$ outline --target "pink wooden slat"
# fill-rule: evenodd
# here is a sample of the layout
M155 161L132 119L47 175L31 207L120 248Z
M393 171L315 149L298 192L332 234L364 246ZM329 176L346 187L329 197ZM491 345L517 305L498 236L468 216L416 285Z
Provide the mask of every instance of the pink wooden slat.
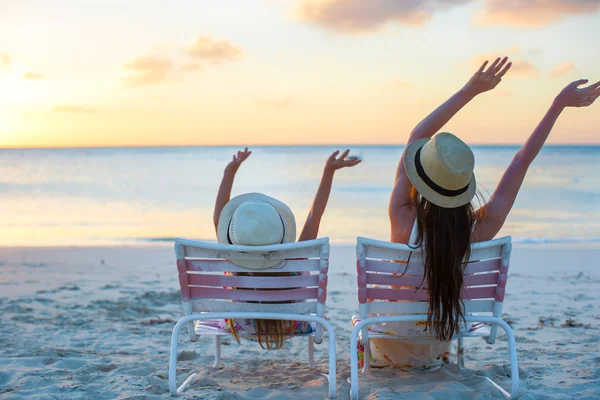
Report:
M252 272L252 270L241 267L228 260L203 259L201 260L186 260L187 271L208 272ZM314 271L319 271L320 267L320 260L316 259L304 259L300 260L296 259L294 260L286 260L285 265L267 269L263 272L291 272Z
M422 276L409 275L399 276L395 275L371 273L372 274L367 274L367 283L371 285L402 286L406 286L426 288L427 286L427 281L424 281ZM495 272L488 274L468 275L463 278L463 286L495 285L498 281L498 272Z
M319 303L326 303L327 291L326 289L318 288L318 290L317 299Z
M390 261L374 260L365 260L366 268L367 271L374 272L395 273L402 274L402 273L412 275L422 275L424 272L423 263L412 262L407 265L407 264Z
M411 301L426 301L428 298L428 290L402 289L371 288L367 288L367 299L386 300ZM494 298L496 291L496 287L478 287L474 288L470 288L464 289L462 298L466 300L482 299L489 298Z
M468 264L466 269L464 272L465 275L476 273L496 271L499 270L500 266L501 258L496 258L494 259L490 259L481 261L471 262Z
M497 271L492 273L489 273L473 275L468 275L463 278L463 286L492 285L497 284L499 275Z
M358 294L359 304L363 304L367 302L366 291L366 280L367 282L366 273L366 261L363 259L359 259L357 262L357 274Z
M179 274L180 291L183 302L188 302L190 299L190 294L188 276L186 272L186 267L185 260L177 260L177 267Z
M326 302L327 292L328 276L326 272L327 271L327 267L323 269L321 269L321 272L318 276L318 302L320 303L324 303ZM325 271L324 274L322 271Z
M197 286L212 286L250 288L288 288L313 286L317 286L319 279L318 275L288 276L277 276L273 277L261 276L240 276L218 275L196 274L188 274L188 280L190 285Z
M375 300L390 300L413 301L422 301L427 300L428 292L425 290L403 289L370 288L367 288L367 298Z
M225 299L239 301L263 301L267 302L317 299L318 295L318 288L307 288L284 290L248 290L217 288L190 287L191 299L201 298L214 299Z
M499 276L498 281L498 288L495 296L495 300L499 302L503 302L505 295L505 289L507 281L507 274L503 273L502 272Z
M399 276L388 274L369 273L367 275L367 284L394 286L406 286L426 288L427 287L426 280L424 282L423 277L419 276L409 275ZM497 283L498 279L498 272L490 273L474 275L468 275L464 277L463 282L464 287L465 286L492 285Z
M463 293L462 298L464 300L471 300L482 299L495 298L497 288L494 286L489 286L487 287L474 287L463 289Z
M366 270L372 272L393 273L409 275L416 275L420 276L424 274L424 265L419 262L410 262L408 265L391 261L373 260L366 260ZM463 274L469 274L493 271L499 271L501 259L497 258L480 261L476 261L468 264Z
M368 273L367 276L367 284L371 284L391 286L391 285L398 286L425 287L426 287L425 282L422 276L407 275L401 276L388 274Z

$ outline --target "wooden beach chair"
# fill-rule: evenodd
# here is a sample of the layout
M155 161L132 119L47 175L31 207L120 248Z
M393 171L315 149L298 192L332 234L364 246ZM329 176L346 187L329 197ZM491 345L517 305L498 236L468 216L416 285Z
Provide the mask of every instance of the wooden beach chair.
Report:
M232 334L217 327L218 320L227 318L238 319L275 319L314 322L316 326L315 332L291 335L295 337L305 337L308 342L308 365L314 369L314 343L321 343L324 329L329 334L329 370L326 376L329 381L329 398L336 398L336 342L333 328L324 318L327 287L329 256L329 242L328 237L309 241L265 246L244 246L210 243L181 239L175 239L175 248L183 308L185 316L178 321L172 332L169 373L169 389L172 396L183 392L196 374L191 375L178 388L176 382L176 367L179 330L187 324L190 341L195 342L201 335L214 336L216 349L214 367L219 367L221 356L221 337ZM228 260L283 260L278 265L258 271L265 273L300 272L298 276L238 276L224 273L245 273L257 271L236 265ZM239 332L240 337L248 337Z
M350 348L351 356L351 399L358 399L358 358L357 345L359 338L364 346L364 372L369 368L370 360L369 338L400 338L395 336L369 331L368 326L375 323L406 321L426 321L428 312L427 293L421 249L414 249L407 245L373 240L359 237L357 243L357 274L359 309L359 315L353 319L354 327L351 336ZM466 321L484 323L485 327L462 332L456 335L458 342L457 363L459 368L464 368L464 337L484 337L489 344L494 344L499 326L507 333L511 369L512 385L510 394L488 378L489 382L507 397L516 397L519 389L519 379L515 339L511 328L501 317L511 251L511 237L503 238L473 244L469 261L464 272L464 288L462 296L464 303ZM434 337L430 339L419 337L418 343L436 342ZM394 314L383 316L373 316L378 314ZM407 342L416 338L406 337Z

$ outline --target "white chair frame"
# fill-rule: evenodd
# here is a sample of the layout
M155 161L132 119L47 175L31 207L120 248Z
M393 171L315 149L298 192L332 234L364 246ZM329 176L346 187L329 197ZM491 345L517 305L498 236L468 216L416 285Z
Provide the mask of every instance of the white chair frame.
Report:
M380 259L419 262L423 262L421 251L404 244L385 242L359 237L357 243L357 260L359 299L359 314L361 319L353 328L350 341L351 369L351 388L350 395L353 400L358 399L358 352L357 345L360 334L365 351L363 372L369 369L370 358L369 325L388 322L427 321L428 302L422 301L378 302L367 302L366 259ZM471 246L471 259L474 264L483 260L499 258L498 279L494 297L490 300L479 300L463 299L465 304L465 322L482 322L492 327L484 337L490 345L496 341L497 329L499 326L506 332L510 356L512 385L510 394L494 381L486 379L507 398L516 398L519 393L519 377L515 337L510 327L501 317L508 269L512 247L510 236L485 242L476 243ZM457 362L459 369L464 369L464 337L481 337L483 336L466 332L455 335L458 340ZM375 333L370 333L372 337L402 339L397 336ZM399 315L369 316L376 313L383 314L397 314ZM483 313L492 315L475 315Z
M292 320L316 323L316 332L293 335L291 337L308 337L308 366L315 369L314 358L314 343L321 343L323 330L327 331L329 338L329 367L328 374L323 374L329 381L328 393L330 398L336 398L336 337L332 325L324 319L329 255L329 244L328 237L309 241L266 246L242 246L211 243L182 239L175 239L175 250L179 273L183 307L186 315L177 322L172 333L169 366L169 390L172 396L176 396L184 391L197 374L192 374L178 387L176 381L176 367L178 347L178 336L182 326L187 325L190 339L194 343L200 335L215 335L215 360L212 367L219 368L221 360L221 336L232 334L221 330L203 329L199 321L226 319L247 319ZM318 295L311 299L317 301L277 304L237 301L214 300L206 298L196 299L192 288L188 281L188 268L190 259L200 259L196 261L196 271L209 271L248 272L257 271L237 266L227 260L231 259L264 260L273 259L284 260L293 267L275 268L275 272L285 272L294 269L294 264L304 271L318 271ZM202 268L201 262L207 262L208 268ZM269 272L268 268L259 272ZM247 337L240 333L239 337ZM314 258L309 261L304 258ZM200 288L195 288L197 293Z

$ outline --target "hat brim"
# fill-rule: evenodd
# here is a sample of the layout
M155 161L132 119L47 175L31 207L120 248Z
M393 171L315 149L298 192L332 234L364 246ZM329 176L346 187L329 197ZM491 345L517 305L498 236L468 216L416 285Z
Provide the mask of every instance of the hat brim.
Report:
M403 163L408 177L412 184L423 197L432 203L443 208L456 208L464 205L470 202L476 194L476 182L474 174L473 174L467 190L460 195L451 197L440 194L425 183L418 174L415 163L415 156L418 150L422 148L431 139L425 138L413 142L407 146L404 155Z
M282 243L296 242L296 227L295 218L290 208L283 203L273 198L260 193L246 193L232 198L223 208L221 212L217 229L217 239L219 243L231 244L228 237L229 224L237 208L243 203L249 201L263 201L268 203L275 208L281 217L284 228L284 235ZM245 268L258 270L272 267L281 263L281 260L266 259L262 260L241 260L229 259L235 264Z

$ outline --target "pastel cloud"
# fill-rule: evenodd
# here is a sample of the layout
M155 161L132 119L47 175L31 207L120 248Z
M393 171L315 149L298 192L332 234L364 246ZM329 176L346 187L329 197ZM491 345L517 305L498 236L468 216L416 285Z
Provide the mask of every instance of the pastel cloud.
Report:
M378 30L390 23L411 26L420 26L429 20L436 11L467 3L472 0L336 0L301 0L296 9L296 15L301 21L313 24L341 33L365 33Z
M534 64L527 60L520 57L521 50L518 45L508 50L501 51L477 55L472 59L470 64L472 69L475 70L480 67L483 62L487 60L489 61L488 66L498 57L509 56L509 61L513 63L508 74L511 75L528 76L532 77L539 76L539 69Z
M173 67L171 61L163 57L155 56L139 56L123 67L132 73L127 79L127 83L131 86L141 86L155 84L166 80L169 72Z
M554 70L553 70L549 73L549 77L553 78L562 76L575 68L573 61L568 63L562 64L557 65Z
M91 114L96 112L96 109L89 107L82 106L76 105L64 104L66 105L55 105L50 111L54 113L65 113L86 114Z
M374 32L389 24L394 24L410 26L420 26L425 23L437 12L461 5L476 2L473 0L299 0L295 12L298 19L303 22L313 24L339 33L352 34ZM600 0L485 0L482 10L475 18L478 23L486 25L536 26L544 26L571 15L582 15L600 10Z
M186 54L195 59L200 60L205 60L217 64L227 61L232 61L240 59L243 52L241 48L226 40L219 40L206 36L199 36L192 45L188 46L185 50Z
M0 67L7 67L11 64L12 58L8 53L0 53Z
M600 10L600 0L486 0L483 10L476 18L479 23L489 25L504 25L534 27L548 25L570 15L582 15L595 12Z
M534 66L531 62L523 59L515 59L511 67L510 72L512 75L531 76L538 76L539 72L538 68Z
M45 76L44 74L31 72L28 72L23 75L23 79L30 80L41 80L45 78Z

